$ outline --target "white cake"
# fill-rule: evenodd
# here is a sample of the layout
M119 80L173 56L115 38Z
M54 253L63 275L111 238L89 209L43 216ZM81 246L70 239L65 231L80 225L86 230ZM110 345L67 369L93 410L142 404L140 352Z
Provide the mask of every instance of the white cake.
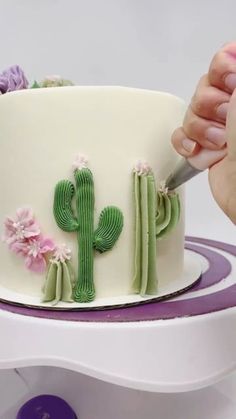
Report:
M76 278L78 269L78 245L75 233L66 232L58 227L53 212L53 204L55 185L62 179L73 181L72 163L79 153L88 158L88 166L93 174L95 199L94 218L95 225L103 208L109 205L118 207L122 213L124 225L120 235L113 248L102 254L94 252L94 283L96 292L95 301L105 301L112 305L114 301L132 301L132 288L135 246L134 229L133 169L138 160L147 161L153 171L157 185L168 176L179 158L170 142L171 134L176 127L180 125L183 117L184 107L182 100L169 94L138 89L119 87L85 87L69 86L19 90L0 96L0 126L1 138L0 183L1 202L0 211L0 225L3 233L6 217L16 217L16 211L20 208L31 208L43 235L50 238L56 243L64 243L71 251L71 263ZM26 268L23 258L11 251L4 241L0 243L1 266L0 271L0 298L36 305L42 305L42 287L45 282L45 274L34 272ZM180 218L174 229L161 240L157 240L156 251L156 265L159 284L157 293L184 288L186 284L181 285L184 269L184 205L182 188L179 188Z

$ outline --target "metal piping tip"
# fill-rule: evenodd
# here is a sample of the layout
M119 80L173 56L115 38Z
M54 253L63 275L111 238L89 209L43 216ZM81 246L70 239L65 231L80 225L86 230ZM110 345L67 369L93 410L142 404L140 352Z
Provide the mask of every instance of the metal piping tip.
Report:
M180 186L202 171L197 169L190 165L190 164L187 159L183 158L179 162L174 170L167 179L165 185L166 183L166 187L170 190L173 190Z

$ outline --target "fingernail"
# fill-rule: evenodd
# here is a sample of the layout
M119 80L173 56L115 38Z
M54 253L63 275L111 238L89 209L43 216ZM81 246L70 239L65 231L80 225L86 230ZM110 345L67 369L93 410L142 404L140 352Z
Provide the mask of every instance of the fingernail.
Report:
M236 87L236 75L235 73L231 73L227 75L224 80L226 87L231 91L233 91Z
M211 142L218 146L223 146L226 140L225 137L225 131L223 128L211 127L206 130L206 139Z
M229 106L229 103L223 103L221 104L217 107L216 114L219 119L220 117L220 119L225 121L226 119L227 114Z
M234 61L236 58L236 52L235 43L232 45L228 45L226 51L225 49L226 55L227 53L229 57L230 56Z
M182 140L182 145L185 150L190 153L192 153L193 152L196 145L196 142L190 139L186 138Z

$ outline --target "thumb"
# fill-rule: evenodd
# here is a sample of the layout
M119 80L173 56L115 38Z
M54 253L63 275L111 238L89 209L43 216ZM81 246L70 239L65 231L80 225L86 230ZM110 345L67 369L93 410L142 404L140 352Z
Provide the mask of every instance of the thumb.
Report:
M227 114L226 125L226 136L227 140L228 158L236 162L236 89L235 89L231 97L229 105L229 109Z

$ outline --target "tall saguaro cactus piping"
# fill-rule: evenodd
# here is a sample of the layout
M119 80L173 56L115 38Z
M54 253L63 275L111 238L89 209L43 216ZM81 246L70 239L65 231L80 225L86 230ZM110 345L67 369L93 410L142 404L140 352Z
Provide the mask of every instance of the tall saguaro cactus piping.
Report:
M149 166L145 163L139 162L134 171L133 177L134 191L135 215L135 241L134 264L134 275L132 287L133 292L143 295L153 295L157 294L158 288L156 260L156 240L161 238L174 229L179 220L180 212L180 203L178 194L174 192L169 193L163 186L156 192L154 176Z
M99 219L98 227L94 232L94 185L92 172L87 167L87 162L83 156L79 156L74 166L75 187L70 180L62 180L56 185L54 197L54 216L57 224L63 231L70 232L77 232L78 242L78 257L79 261L78 270L78 276L75 287L74 298L76 302L88 302L94 300L95 296L95 289L93 277L94 257L94 248L101 253L111 249L115 244L119 237L123 227L123 215L119 208L113 206L109 206L103 209ZM77 214L75 216L72 206L72 201L75 196Z

